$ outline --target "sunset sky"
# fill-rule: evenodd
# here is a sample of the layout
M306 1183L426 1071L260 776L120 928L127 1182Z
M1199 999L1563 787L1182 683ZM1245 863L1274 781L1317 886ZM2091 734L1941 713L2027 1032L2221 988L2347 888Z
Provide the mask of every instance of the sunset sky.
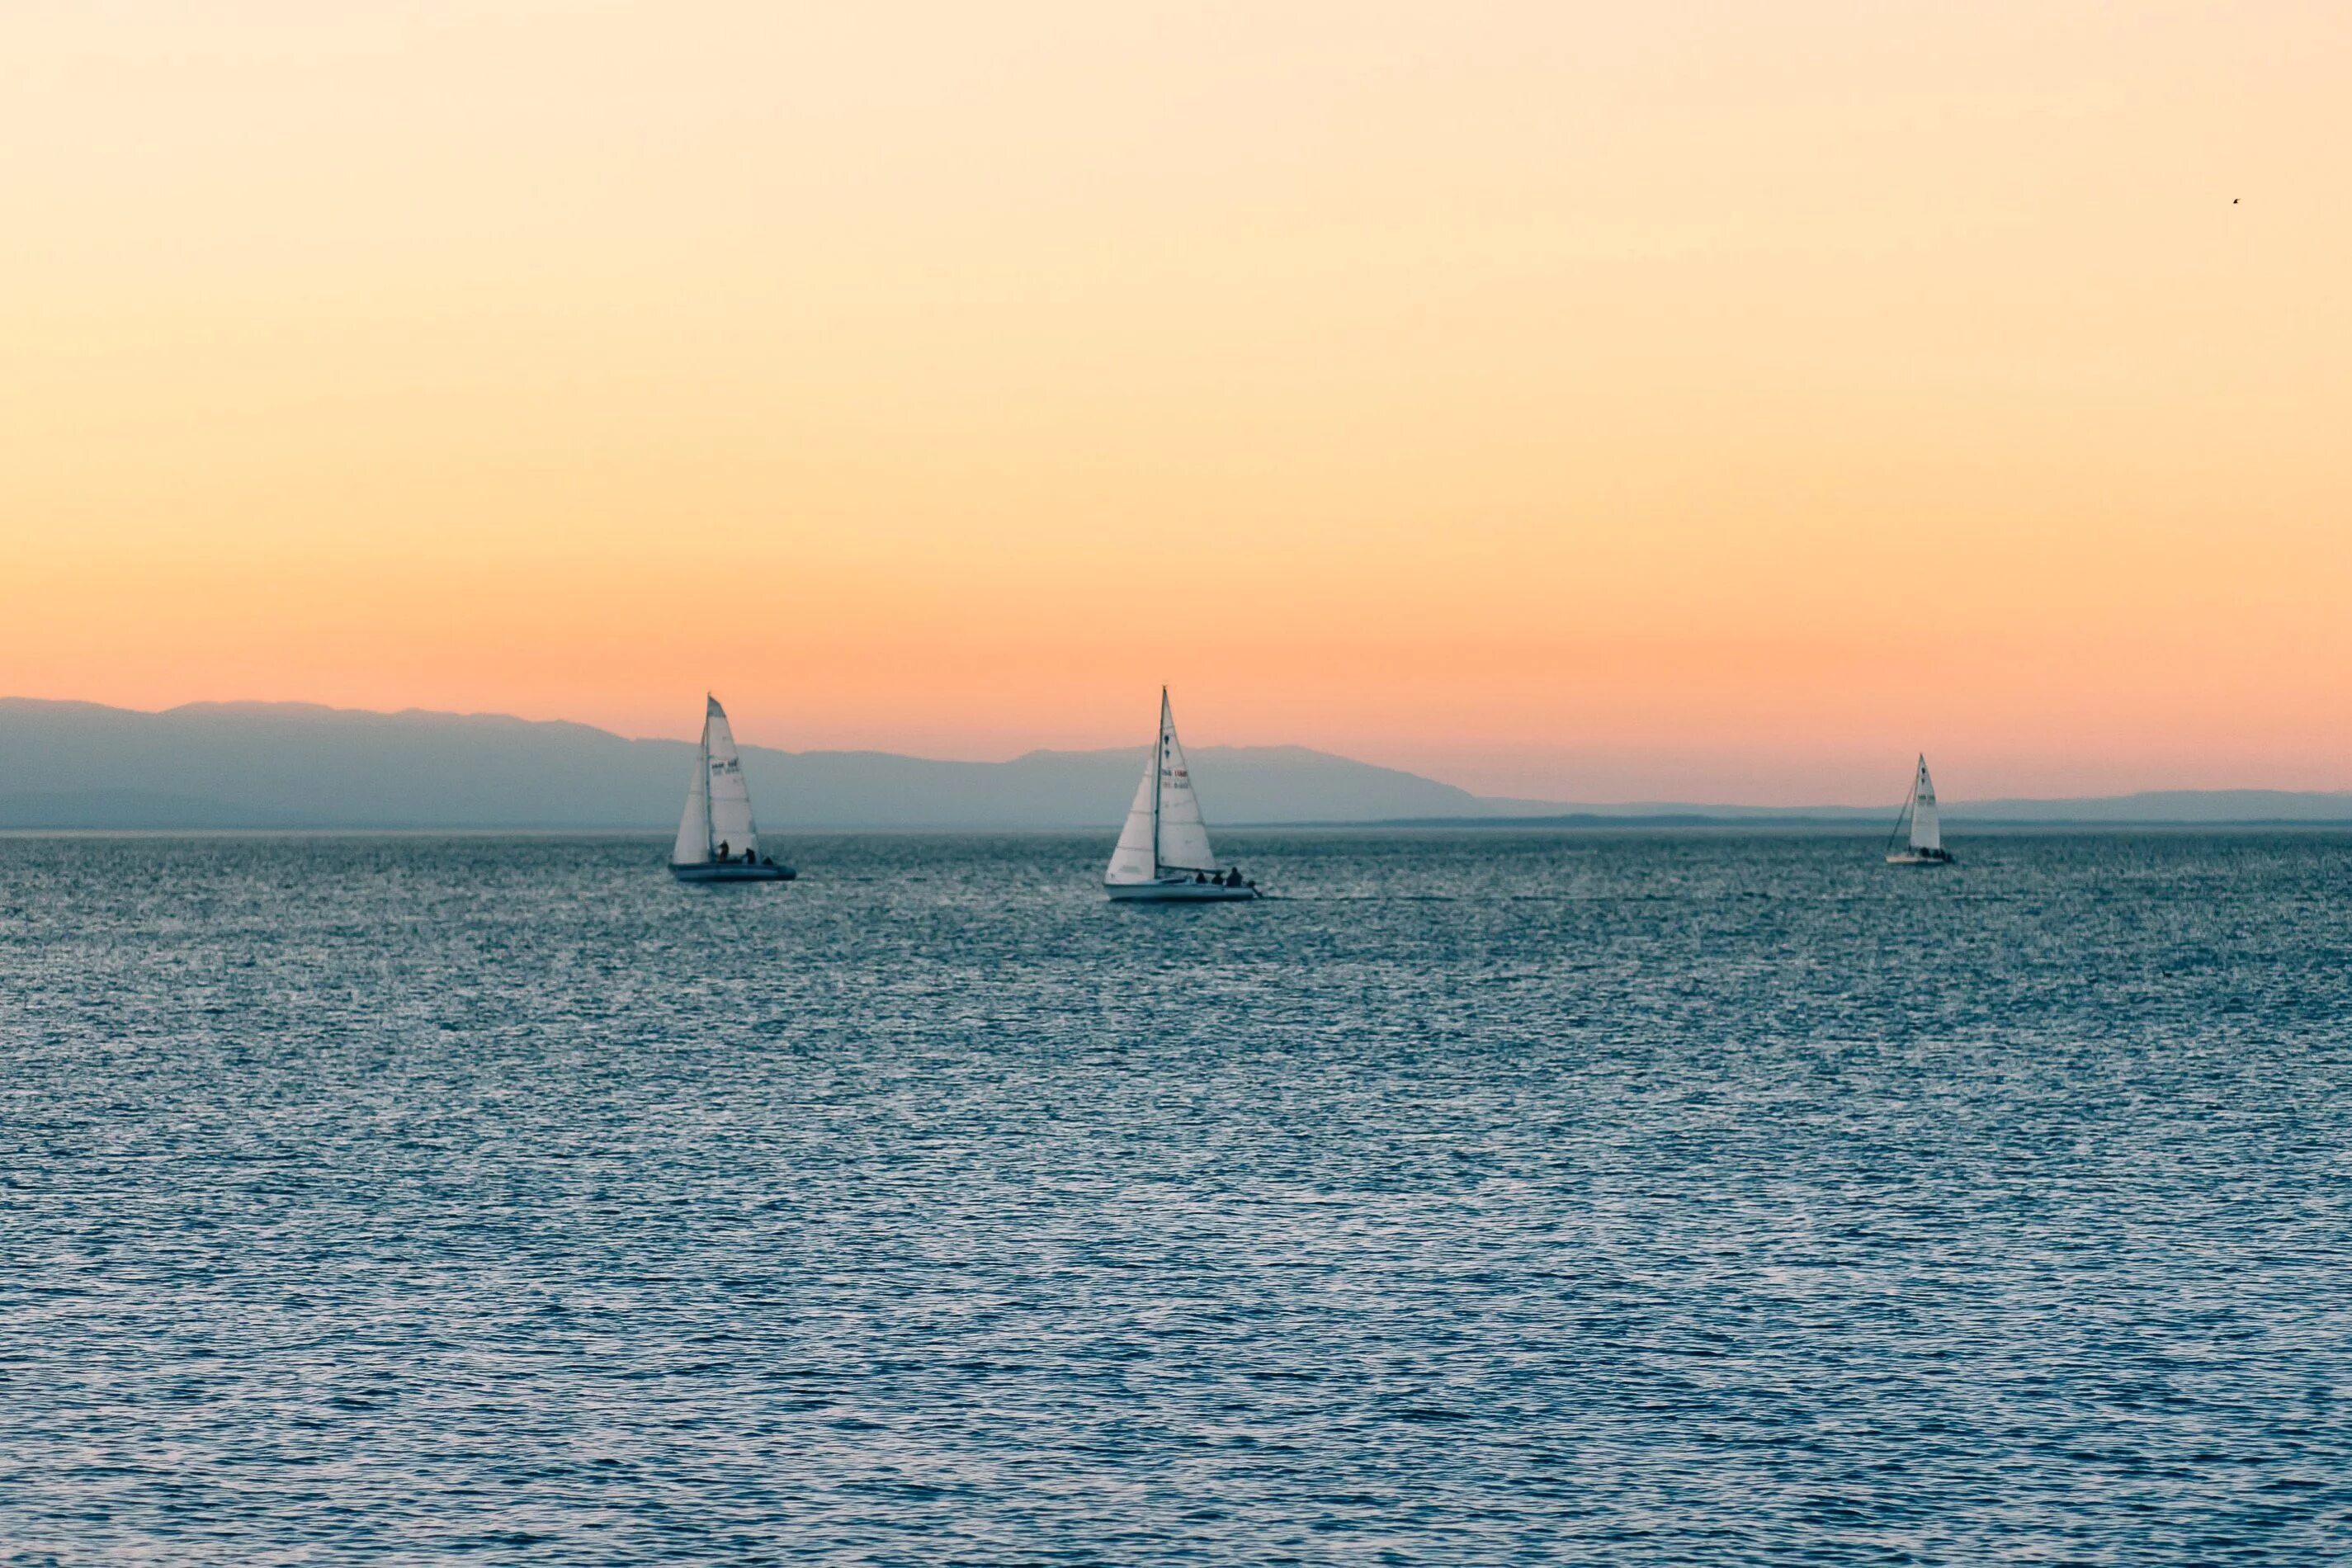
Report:
M685 737L715 689L752 742L973 757L1145 741L1163 679L1192 744L1298 742L1524 796L1806 802L1898 800L1922 748L1948 798L2202 785L2352 787L2352 5L1657 0L1645 4L593 4L564 0L9 0L0 39L0 693L152 707L237 698L512 712Z

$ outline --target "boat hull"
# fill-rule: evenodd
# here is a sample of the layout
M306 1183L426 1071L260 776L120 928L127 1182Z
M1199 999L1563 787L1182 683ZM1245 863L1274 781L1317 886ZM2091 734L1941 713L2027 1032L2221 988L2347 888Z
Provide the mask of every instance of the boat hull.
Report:
M1941 851L1927 852L1905 851L1885 855L1885 863L1896 866L1916 866L1919 867L1948 866L1953 863L1953 858L1948 852Z
M1113 901L1190 902L1254 900L1260 896L1255 887L1235 887L1188 881L1158 881L1129 884L1105 883L1106 895Z
M782 865L727 863L683 864L673 863L668 867L672 877L682 882L738 882L793 880L797 878L793 868Z

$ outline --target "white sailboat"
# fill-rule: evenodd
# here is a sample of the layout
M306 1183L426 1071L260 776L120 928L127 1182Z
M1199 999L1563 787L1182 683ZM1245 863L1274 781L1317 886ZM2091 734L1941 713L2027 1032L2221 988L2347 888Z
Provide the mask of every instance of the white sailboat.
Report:
M1928 768L1922 753L1917 762L1911 794L1889 839L1890 847L1885 858L1888 864L1912 866L1951 864L1953 858L1941 845L1939 812ZM1909 829L1906 847L1899 849L1892 847L1907 821Z
M1144 772L1105 878L1106 893L1112 900L1223 901L1256 899L1257 889L1236 871L1218 871L1185 755L1175 731L1167 689L1163 686L1156 746Z
M724 710L715 697L707 697L706 719L694 772L669 864L672 875L684 882L792 880L796 872L760 855L757 832L739 754Z

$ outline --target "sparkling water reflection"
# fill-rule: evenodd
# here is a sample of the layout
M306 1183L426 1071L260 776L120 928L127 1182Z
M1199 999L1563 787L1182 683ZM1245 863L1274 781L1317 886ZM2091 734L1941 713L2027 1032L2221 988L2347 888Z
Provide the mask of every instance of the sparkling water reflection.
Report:
M2326 835L2024 836L1963 842L1955 869L1896 873L1850 836L1230 835L1275 901L1173 910L1104 904L1098 837L804 839L794 886L677 887L653 840L0 838L0 1552L26 1562L1201 1562L2314 1561L2352 1540L2351 837Z

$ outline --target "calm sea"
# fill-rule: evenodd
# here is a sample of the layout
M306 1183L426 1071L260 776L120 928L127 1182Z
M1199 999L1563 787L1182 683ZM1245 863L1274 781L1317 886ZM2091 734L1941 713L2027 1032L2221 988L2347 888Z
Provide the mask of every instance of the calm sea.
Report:
M1108 906L1096 889L1106 837L806 837L794 886L678 888L657 840L394 838L0 838L0 1558L15 1563L1987 1563L2307 1562L2352 1554L2352 836L2315 833L1964 837L1949 871L1887 869L1871 836L1453 833L1223 836L1277 901L1182 910Z

